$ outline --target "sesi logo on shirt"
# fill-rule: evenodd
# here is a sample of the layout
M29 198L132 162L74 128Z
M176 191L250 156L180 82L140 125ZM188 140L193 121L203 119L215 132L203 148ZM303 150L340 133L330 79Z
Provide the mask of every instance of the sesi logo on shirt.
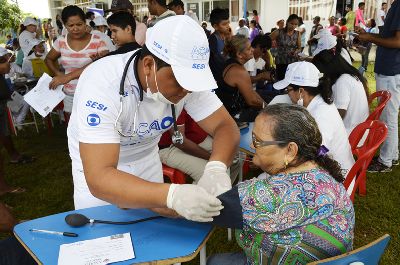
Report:
M99 125L101 120L99 116L97 114L93 113L87 116L87 122L89 126L95 126Z
M103 104L99 103L95 101L87 100L89 101L87 101L85 106L95 109L101 110L104 111L108 108Z

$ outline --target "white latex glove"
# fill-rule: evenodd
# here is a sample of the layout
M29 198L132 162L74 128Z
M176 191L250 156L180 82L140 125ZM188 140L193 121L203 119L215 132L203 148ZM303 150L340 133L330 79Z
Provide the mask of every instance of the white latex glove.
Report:
M171 184L169 190L167 198L167 207L176 211L180 215L184 217L189 220L201 222L209 222L213 221L213 217L219 215L220 211L223 207L221 201L215 197L206 192L203 188L196 185L187 184L181 185L175 184Z
M202 176L198 182L198 186L202 187L209 193L213 195L217 196L231 189L232 187L231 180L227 172L227 166L223 162L217 161L209 161L206 165L204 172Z

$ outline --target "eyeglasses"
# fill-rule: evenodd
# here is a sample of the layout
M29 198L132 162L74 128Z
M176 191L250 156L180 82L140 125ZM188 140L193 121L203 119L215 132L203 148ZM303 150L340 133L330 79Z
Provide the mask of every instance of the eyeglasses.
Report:
M255 148L259 148L265 146L273 145L284 144L287 142L283 141L263 141L257 138L257 137L253 132L252 135L252 143Z

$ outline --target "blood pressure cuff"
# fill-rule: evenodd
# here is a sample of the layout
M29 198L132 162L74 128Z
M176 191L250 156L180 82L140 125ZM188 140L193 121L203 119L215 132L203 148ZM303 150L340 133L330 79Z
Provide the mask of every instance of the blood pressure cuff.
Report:
M234 186L232 189L222 194L217 197L222 203L224 207L221 211L220 215L215 217L212 223L217 226L229 228L242 229L243 227L243 222L242 207L240 203L238 191L238 187Z

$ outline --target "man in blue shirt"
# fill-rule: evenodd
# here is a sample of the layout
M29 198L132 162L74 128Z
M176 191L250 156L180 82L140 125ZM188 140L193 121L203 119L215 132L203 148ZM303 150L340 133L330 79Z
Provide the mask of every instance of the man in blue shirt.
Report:
M381 119L388 127L388 135L386 140L383 144L380 151L380 157L372 162L368 170L370 172L390 172L392 169L392 165L398 165L399 154L398 145L398 118L400 102L400 0L395 0L388 12L383 29L380 35L362 32L359 32L359 39L362 41L372 42L378 46L376 54L375 68L376 78L376 84L377 90L387 90L391 93L391 97L381 115Z
M215 30L208 39L209 41L210 56L209 63L214 78L217 82L217 85L221 83L223 78L222 77L225 64L225 58L223 54L224 44L225 37L231 35L230 29L229 16L229 11L225 9L216 8L211 11L210 17L210 22L212 26Z

